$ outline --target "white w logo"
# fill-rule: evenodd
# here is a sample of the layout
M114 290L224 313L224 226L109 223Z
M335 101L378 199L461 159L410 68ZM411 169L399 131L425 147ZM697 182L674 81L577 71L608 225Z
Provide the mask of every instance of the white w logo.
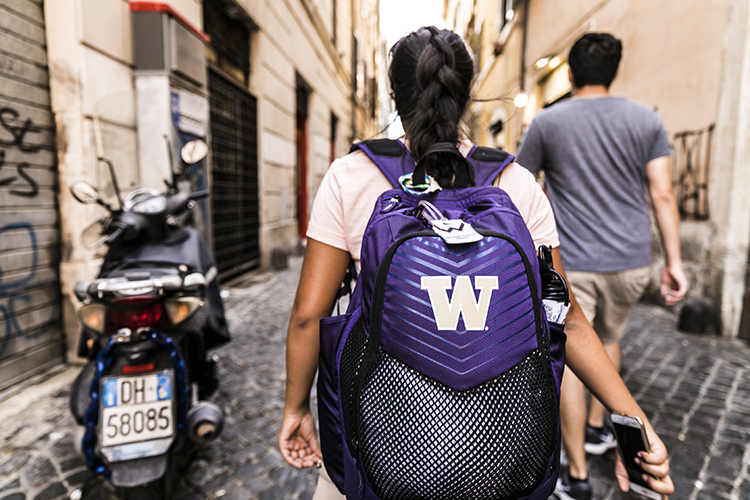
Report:
M459 315L463 314L466 330L484 330L486 322L492 292L499 288L497 276L475 276L475 288L481 291L477 302L471 283L470 276L457 276L451 302L449 300L446 291L451 288L452 281L450 276L440 276L428 277L422 276L421 281L421 289L428 291L429 296L438 330L457 330Z

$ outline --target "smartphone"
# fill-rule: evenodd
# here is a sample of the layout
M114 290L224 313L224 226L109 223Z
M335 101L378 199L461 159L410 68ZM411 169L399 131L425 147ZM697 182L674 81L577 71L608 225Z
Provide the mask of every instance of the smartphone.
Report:
M663 500L665 496L650 489L647 484L643 481L642 476L645 472L635 461L638 452L643 451L650 452L650 447L641 418L617 414L611 414L611 420L621 455L629 476L631 490L636 493L644 497L655 500Z

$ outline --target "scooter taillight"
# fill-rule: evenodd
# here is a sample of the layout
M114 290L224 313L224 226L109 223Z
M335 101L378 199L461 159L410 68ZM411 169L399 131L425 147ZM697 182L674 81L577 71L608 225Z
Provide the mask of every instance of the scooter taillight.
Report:
M168 318L166 316L161 302L155 302L152 297L136 297L116 300L108 307L106 313L107 333L112 333L122 328L127 328L133 331L145 327L152 327L164 330L168 329L171 325Z

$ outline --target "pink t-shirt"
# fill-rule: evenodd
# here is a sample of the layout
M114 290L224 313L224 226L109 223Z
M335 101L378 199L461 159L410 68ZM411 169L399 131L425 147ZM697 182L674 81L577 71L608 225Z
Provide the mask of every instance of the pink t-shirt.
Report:
M333 162L323 179L314 200L307 231L307 237L349 252L359 270L360 250L364 231L378 197L385 191L393 188L388 180L363 152L357 151ZM507 167L493 184L506 191L518 209L528 227L536 246L542 245L559 246L559 240L551 205L532 173L514 162ZM473 146L469 141L462 141L459 149L465 156Z

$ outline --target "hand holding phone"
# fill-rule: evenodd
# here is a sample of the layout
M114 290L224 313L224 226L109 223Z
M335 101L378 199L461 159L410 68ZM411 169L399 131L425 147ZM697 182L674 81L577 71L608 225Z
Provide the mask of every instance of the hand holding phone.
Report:
M640 451L651 452L650 447L643 423L639 417L635 417L617 414L611 414L611 420L622 459L627 471L632 491L647 498L655 500L664 500L664 495L651 490L642 477L646 472L634 461Z

